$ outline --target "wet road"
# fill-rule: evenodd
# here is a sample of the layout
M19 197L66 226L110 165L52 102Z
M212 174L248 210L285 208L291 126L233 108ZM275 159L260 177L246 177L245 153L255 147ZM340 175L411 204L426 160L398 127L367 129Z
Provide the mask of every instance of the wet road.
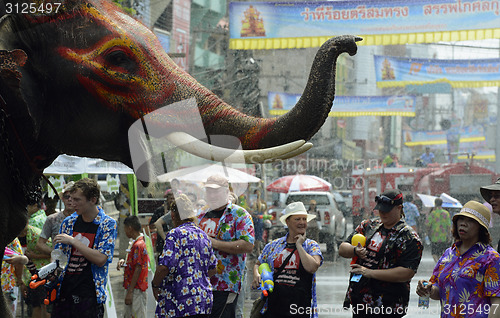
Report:
M317 290L319 313L319 317L351 317L351 313L342 310L342 306L348 284L348 276L350 259L344 259L339 257L335 262L325 262L318 271L317 276ZM430 247L424 249L424 254L417 273L414 277L411 282L410 302L407 317L417 317L422 318L435 317L439 317L440 311L439 302L431 300L430 308L426 310L419 310L417 305L418 303L418 296L415 292L418 280L423 279L429 279L435 264L430 253Z

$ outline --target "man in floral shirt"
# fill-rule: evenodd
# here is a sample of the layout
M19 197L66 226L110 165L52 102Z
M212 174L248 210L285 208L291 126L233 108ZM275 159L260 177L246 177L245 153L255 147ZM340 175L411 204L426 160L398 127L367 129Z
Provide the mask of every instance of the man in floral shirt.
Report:
M42 207L41 206L40 202L30 202L27 207L28 215L29 215L29 219L28 221L29 225L42 229L47 217L44 210L40 208Z
M85 178L76 182L73 188L69 190L76 212L65 219L61 225L60 233L54 238L55 250L61 250L68 258L68 262L61 276L61 285L58 296L52 311L52 318L65 317L100 318L104 317L104 304L106 300L105 288L107 281L108 267L112 260L117 232L116 221L105 214L101 207L97 206L100 194L99 187L96 180Z
M445 250L450 246L451 242L451 232L452 224L449 212L443 209L442 208L443 199L437 198L435 200L435 208L428 216L426 221L426 225L429 230L429 237L431 241L431 245L432 255L435 262L437 262Z
M212 242L212 246L217 257L217 273L210 279L213 287L213 305L211 317L234 318L237 298L241 288L241 281L246 263L246 254L252 251L255 239L253 222L249 213L241 207L229 202L229 184L227 179L220 175L211 175L205 184L207 202L209 210L201 213L198 217L200 226L210 238Z
M410 281L417 271L422 255L423 247L418 235L402 218L403 214L402 208L403 196L399 190L388 190L375 198L377 204L374 210L378 212L380 218L363 221L339 248L339 255L345 258L352 258L357 256L357 262L351 265L351 277L344 305L345 309L352 306L353 317L403 317L406 313L408 307L410 287ZM359 233L366 237L365 248L359 244L354 247L351 243L353 235Z

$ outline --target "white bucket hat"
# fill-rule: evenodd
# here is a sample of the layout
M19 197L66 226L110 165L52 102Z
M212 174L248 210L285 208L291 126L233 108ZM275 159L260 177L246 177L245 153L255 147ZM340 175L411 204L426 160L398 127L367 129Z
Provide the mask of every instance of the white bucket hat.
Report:
M303 203L301 202L294 202L292 203L291 203L286 207L284 215L280 216L280 220L285 226L286 224L286 220L289 216L296 215L307 215L307 222L308 222L316 218L316 215L308 214Z

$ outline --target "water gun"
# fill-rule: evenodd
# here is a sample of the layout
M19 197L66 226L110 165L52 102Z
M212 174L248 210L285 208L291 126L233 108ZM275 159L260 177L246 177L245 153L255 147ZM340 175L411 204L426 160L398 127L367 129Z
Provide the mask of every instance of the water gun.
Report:
M259 266L258 271L261 276L261 285L260 289L262 290L262 293L266 298L269 294L269 292L272 292L274 288L273 274L268 264L269 263L264 263L260 265Z
M357 246L359 242L363 248L364 247L366 243L366 237L363 235L358 233L353 236L351 240L351 244L354 246ZM358 258L358 257L356 254L352 259L351 263L349 264L354 264L357 262Z
M47 292L47 296L44 300L44 304L48 305L56 300L58 287L60 286L59 277L62 271L59 266L59 260L55 260L55 261L43 267L36 273L32 276L29 285L30 288L33 289L39 288L40 286L44 286Z

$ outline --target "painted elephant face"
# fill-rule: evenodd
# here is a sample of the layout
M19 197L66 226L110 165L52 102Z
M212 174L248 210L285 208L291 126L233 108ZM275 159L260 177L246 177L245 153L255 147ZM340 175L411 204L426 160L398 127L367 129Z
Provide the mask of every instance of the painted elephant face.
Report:
M137 120L161 107L194 97L207 135L230 135L239 139L243 149L257 149L276 146L300 140L308 140L319 129L326 118L334 97L334 75L337 56L343 52L355 54L357 38L350 36L339 37L326 42L317 54L306 90L294 110L281 117L266 119L246 116L225 103L181 69L165 53L155 35L141 23L127 15L106 0L65 0L57 12L28 14L9 14L2 23L0 49L8 50L19 49L27 54L27 65L22 69L21 92L32 115L39 113L47 121L53 124L54 114L68 121L74 128L70 135L81 140L87 140L84 151L73 145L72 141L60 141L60 151L81 155L85 152L107 159L120 160L130 165L129 156L121 149L126 141L123 137L124 129ZM79 133L84 130L83 122L97 122L92 125L94 133L83 136ZM59 137L42 129L41 137L52 143ZM47 6L52 0L31 0L37 5ZM119 145L119 154L114 154L107 150L113 145ZM172 117L163 119L165 125L173 125L176 121ZM20 3L31 3L27 0L16 0ZM35 117L35 123L39 125L40 120ZM44 103L37 101L41 95Z

